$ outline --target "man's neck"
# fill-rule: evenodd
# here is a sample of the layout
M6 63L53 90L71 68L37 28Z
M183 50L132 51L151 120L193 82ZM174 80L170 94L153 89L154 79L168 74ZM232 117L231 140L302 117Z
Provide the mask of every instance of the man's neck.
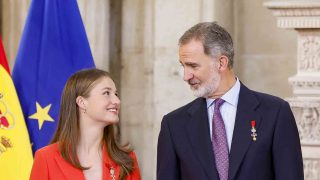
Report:
M216 92L215 92L209 97L208 98L214 99L219 98L221 97L233 87L236 82L236 77L233 71L229 70L231 71L226 72L225 74L221 76L221 79L220 84Z

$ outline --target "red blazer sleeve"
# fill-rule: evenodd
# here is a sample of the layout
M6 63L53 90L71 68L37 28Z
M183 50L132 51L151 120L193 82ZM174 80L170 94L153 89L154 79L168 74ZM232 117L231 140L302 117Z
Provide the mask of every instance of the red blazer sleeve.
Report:
M34 162L33 165L30 177L30 180L45 180L49 179L48 174L48 169L47 164L45 159L41 153L42 152L37 151L35 154Z
M134 168L131 174L129 174L131 175L127 177L126 180L141 180L140 170L139 169L138 162L136 156L134 152L133 152L129 155L132 157L134 161Z

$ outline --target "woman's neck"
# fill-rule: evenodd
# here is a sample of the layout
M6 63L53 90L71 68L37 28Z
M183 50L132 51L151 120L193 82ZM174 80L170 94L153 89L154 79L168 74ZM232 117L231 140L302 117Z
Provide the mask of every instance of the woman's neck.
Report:
M78 146L78 152L81 151L81 152L86 154L95 153L98 151L101 151L101 144L103 136L103 132L104 128L102 126L98 126L86 123L84 122L86 121L80 121L80 131L81 133Z

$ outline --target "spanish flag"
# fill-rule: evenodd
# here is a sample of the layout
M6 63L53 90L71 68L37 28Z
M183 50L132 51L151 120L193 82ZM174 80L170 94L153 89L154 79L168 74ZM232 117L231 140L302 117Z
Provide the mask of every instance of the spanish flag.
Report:
M28 133L21 108L12 79L10 73L7 61L5 55L1 40L0 41L0 179L7 180L25 180L29 179L31 169L33 161L31 146Z

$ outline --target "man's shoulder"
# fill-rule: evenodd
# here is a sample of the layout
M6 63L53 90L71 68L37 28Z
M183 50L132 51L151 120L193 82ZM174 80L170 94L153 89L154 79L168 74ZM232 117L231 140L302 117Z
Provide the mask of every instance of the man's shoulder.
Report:
M287 103L288 102L283 99L277 96L269 94L262 92L255 91L253 90L248 90L256 97L260 104L270 107L278 107L282 105Z
M191 107L201 105L201 103L204 103L202 102L206 100L203 98L196 98L196 99L192 101L187 104L180 107L172 111L165 115L165 116L170 117L182 116L183 115L187 113Z
M281 103L286 102L285 100L277 96L261 92L253 91L260 100L265 101L272 103Z

